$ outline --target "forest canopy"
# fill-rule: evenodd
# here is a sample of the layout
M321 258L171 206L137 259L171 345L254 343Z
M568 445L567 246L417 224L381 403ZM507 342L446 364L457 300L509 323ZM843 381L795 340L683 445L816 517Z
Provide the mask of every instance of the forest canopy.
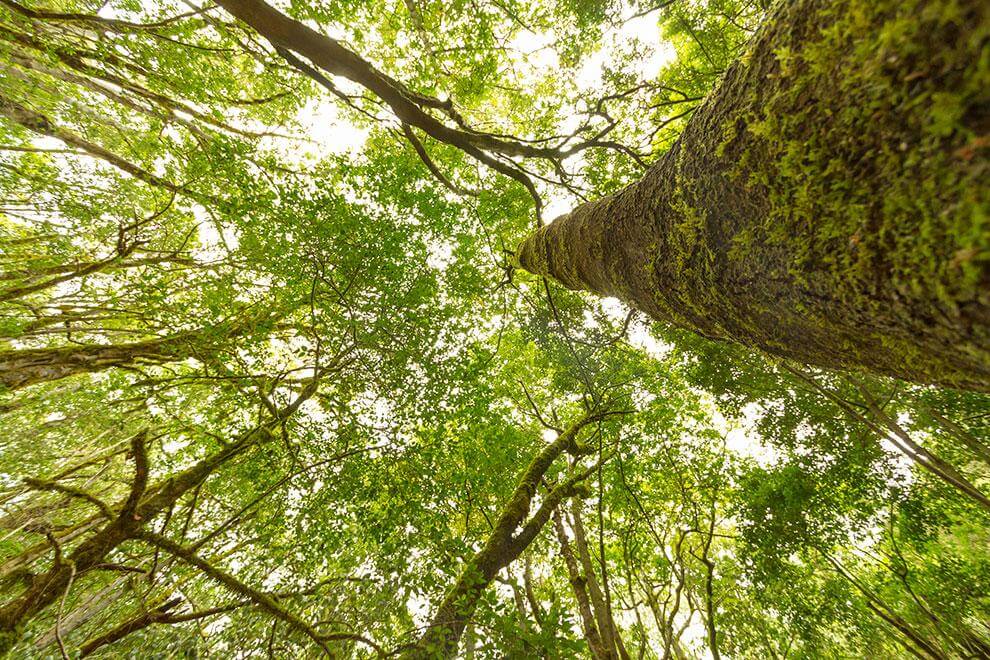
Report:
M0 0L0 657L469 658L987 658L990 652L990 8L983 0L215 0Z

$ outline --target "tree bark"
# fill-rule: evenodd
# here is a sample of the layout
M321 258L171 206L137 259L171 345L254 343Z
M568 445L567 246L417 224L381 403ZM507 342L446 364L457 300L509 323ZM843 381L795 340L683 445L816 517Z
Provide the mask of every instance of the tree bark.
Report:
M658 319L712 338L740 343L775 355L828 368L863 369L908 380L990 392L990 224L990 75L985 65L990 29L990 6L982 0L792 0L781 4L689 123L676 143L638 182L613 195L580 206L530 235L517 250L518 263L532 273L554 277L567 287L617 297Z
M581 516L583 507L580 499L576 498L571 501L571 526L574 533L575 546L582 570L586 588L590 597L605 653L605 657L617 659L621 657L629 658L627 654L621 653L624 648L614 622L605 596L599 583L596 571L593 565Z
M140 361L151 363L178 360L194 355L197 351L197 333L182 333L174 336L116 345L84 345L16 350L0 354L0 385L12 390L38 383L57 380L80 373L104 371L115 366L135 364Z

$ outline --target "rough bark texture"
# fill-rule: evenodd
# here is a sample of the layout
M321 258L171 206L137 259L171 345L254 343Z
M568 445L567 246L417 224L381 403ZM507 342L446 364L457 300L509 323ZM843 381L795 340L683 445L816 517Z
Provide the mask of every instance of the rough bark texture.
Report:
M654 317L712 338L735 341L776 355L830 368L863 369L914 381L990 392L990 29L990 5L983 0L795 0L783 2L686 127L678 142L636 183L611 196L576 208L525 239L517 254L522 268L553 277L568 287L621 298Z
M143 361L151 363L185 358L195 353L194 337L186 335L178 338L165 338L118 345L97 345L15 350L0 354L0 385L12 390L41 382L58 380L75 374L101 371L117 366Z

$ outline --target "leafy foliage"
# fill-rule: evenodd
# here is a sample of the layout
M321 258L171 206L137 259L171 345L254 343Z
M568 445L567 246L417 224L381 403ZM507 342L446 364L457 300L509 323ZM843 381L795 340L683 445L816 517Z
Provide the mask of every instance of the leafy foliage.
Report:
M985 396L807 369L646 322L613 300L598 301L512 269L506 251L549 209L614 192L675 141L684 124L770 10L769 3L744 0L658 3L380 0L282 3L277 8L383 71L424 116L405 117L366 81L323 73L218 6L192 3L70 0L29 5L3 0L0 15L0 421L0 650L16 657L317 657L429 656L456 651L464 657L985 657L990 651L990 407ZM428 119L443 123L455 137L424 129ZM642 62L664 52L669 60L644 72Z

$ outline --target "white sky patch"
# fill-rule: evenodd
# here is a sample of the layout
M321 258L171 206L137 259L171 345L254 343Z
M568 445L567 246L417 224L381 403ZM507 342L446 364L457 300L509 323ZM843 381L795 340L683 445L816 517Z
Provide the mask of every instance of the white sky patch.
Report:
M600 300L599 303L601 309L613 322L622 322L629 311L627 306L618 299L613 297L607 297Z
M641 77L645 79L655 78L662 68L674 60L677 55L672 43L663 39L658 23L658 15L655 11L641 16L626 19L618 33L625 38L633 38L650 47L649 53L644 57L637 60L637 70ZM624 13L628 16L633 10L627 7Z
M661 358L673 349L673 345L662 341L657 338L650 332L649 327L645 324L637 322L632 324L629 333L629 340L630 344L646 352L650 357L657 358Z
M414 624L418 627L425 627L429 622L429 617L432 605L426 597L420 594L414 593L410 593L406 603L406 608L413 620Z
M62 149L67 148L67 145L60 140L56 138L48 136L32 136L30 143L34 146L41 149Z
M430 241L428 245L428 255L426 261L428 266L436 270L443 271L453 260L454 244L447 242Z
M204 627L204 634L209 635L216 636L229 626L232 620L229 616L224 615L207 623Z
M677 57L673 45L663 39L658 23L658 13L654 12L634 17L637 7L627 6L623 8L618 26L603 33L601 48L585 58L573 81L581 91L594 91L601 85L604 68L613 54L625 46L638 42L641 52L636 61L635 71L643 79L654 79L663 67ZM545 71L559 68L559 59L554 46L559 37L553 30L537 33L522 29L507 45L513 55L515 67L524 81L532 76L541 76Z
M574 200L570 197L552 193L557 191L549 191L551 194L546 195L544 200L543 217L548 222L560 216L569 212L575 205Z
M586 90L593 89L600 86L606 58L606 54L605 49L600 49L585 59L581 67L578 71L575 80L580 88Z
M202 206L195 203L192 207L192 212L198 223L197 230L198 245L192 251L197 260L208 262L222 260L228 255L229 251L237 248L239 244L239 237L237 231L231 227L224 227L218 228L217 224Z
M893 472L890 482L891 486L909 488L915 479L914 471L917 467L912 459L896 446L900 441L889 434L880 437L880 443L882 448L891 454L893 463ZM924 445L928 434L916 431L911 434L911 438L920 445ZM909 415L903 413L898 416L897 423L903 428L908 429L911 421Z
M190 442L187 438L181 437L170 438L162 442L162 451L167 454L173 454L188 446Z
M556 34L551 30L544 32L537 33L527 30L520 30L508 44L509 51L515 54L514 60L517 66L524 63L536 70L545 70L549 68L555 68L559 66L559 59L555 50L552 46L557 39Z
M601 48L585 60L575 79L579 88L586 91L592 91L602 84L602 74L613 53L617 52L625 45L638 43L642 54L636 58L635 71L643 81L655 78L663 67L677 57L672 43L663 40L658 23L658 15L654 12L628 19L636 11L631 7L625 7L623 11L623 20L618 27L603 33Z
M730 424L717 410L713 412L713 420L718 426L727 428L726 441L727 448L738 455L753 459L762 467L767 468L777 463L780 457L777 451L771 446L764 443L756 429L756 423L761 414L759 404L751 403L744 407L741 418Z
M155 159L152 164L152 172L157 176L163 178L168 175L168 166L176 164L176 159L170 154L166 153Z
M146 401L146 407L149 413L157 416L162 414L166 411L156 403L153 398L148 398Z
M301 125L302 133L312 141L304 147L316 151L310 155L316 157L331 155L357 154L363 149L369 135L369 129L358 127L346 119L336 101L326 95L321 95L307 103L299 112L297 118ZM294 142L285 146L298 157L298 150L302 145Z
M278 567L266 576L263 583L263 587L267 590L272 591L282 584L286 577L288 577L287 572L283 567Z

